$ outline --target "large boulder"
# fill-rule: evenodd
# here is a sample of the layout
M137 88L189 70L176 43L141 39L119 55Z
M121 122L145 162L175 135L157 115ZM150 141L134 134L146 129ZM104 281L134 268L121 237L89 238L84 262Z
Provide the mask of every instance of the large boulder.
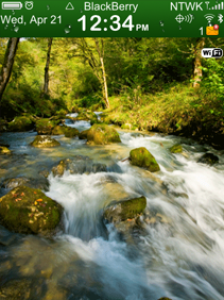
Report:
M104 212L103 216L106 221L115 223L129 219L131 219L135 218L141 214L142 214L144 210L146 207L146 198L142 196L143 197L117 202L109 205Z
M55 147L60 145L60 143L54 139L50 138L52 137L46 136L36 136L33 142L29 144L31 145L31 146L39 148L48 148Z
M142 223L139 217L144 211L146 207L146 198L142 196L143 197L128 200L114 201L109 204L105 210L103 214L103 218L105 223L113 223L114 226L119 234L125 238L126 242L133 244L137 232L137 237L139 233L143 228Z
M51 134L54 135L64 135L65 126L62 126L58 125L54 127Z
M79 135L79 131L77 129L69 127L65 127L64 130L65 137L71 137L71 138Z
M206 153L197 161L200 163L206 164L208 165L212 165L210 166L214 165L214 164L219 162L219 158L215 155L212 153Z
M22 132L30 130L33 128L33 122L30 117L24 116L20 116L22 117L15 117L14 120L8 123L8 131L15 132Z
M144 147L139 147L141 148L138 148L131 150L129 159L130 159L131 164L136 166L145 168L152 172L155 172L160 170L160 168L156 160L152 154Z
M96 173L99 172L105 172L107 171L107 167L105 164L95 163L90 159L86 156L77 155L70 159L65 159L61 161L60 162L57 166L53 167L52 170L53 176L57 176L59 177L63 176L64 172L69 170L70 174Z
M52 135L60 135L64 134L66 138L67 137L74 137L79 135L79 131L75 128L73 128L66 126L61 126L57 125L59 126L55 126L52 131Z
M40 233L47 234L53 231L59 223L61 218L62 212L62 207L56 202L50 198L45 195L41 190L37 189L30 188L25 186L19 186L10 191L10 192L1 198L0 199L0 223L7 228L12 231L20 233L32 233L36 234Z
M54 128L56 124L55 125L55 121L52 121L48 119L41 119L36 122L36 131L37 131L39 135L50 135L52 133L53 129Z
M177 144L175 145L170 148L170 152L173 153L182 153L183 151L183 149L181 145Z
M100 124L102 125L94 124L89 130L87 134L87 143L91 145L105 145L113 143L119 143L121 142L120 137L117 131L111 126L106 125L104 124Z

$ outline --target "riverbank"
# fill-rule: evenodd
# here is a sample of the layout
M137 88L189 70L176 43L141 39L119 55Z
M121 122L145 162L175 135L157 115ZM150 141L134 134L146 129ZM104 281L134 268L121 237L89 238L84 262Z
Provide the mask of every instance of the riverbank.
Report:
M224 120L222 112L223 106L221 101L214 101L215 95L206 96L203 90L197 90L184 86L177 85L162 92L154 94L139 96L139 101L137 102L127 97L112 97L110 100L110 108L105 111L105 116L104 121L107 123L112 123L117 125L124 129L140 130L157 132L192 138L201 143L207 143L218 149L224 149Z

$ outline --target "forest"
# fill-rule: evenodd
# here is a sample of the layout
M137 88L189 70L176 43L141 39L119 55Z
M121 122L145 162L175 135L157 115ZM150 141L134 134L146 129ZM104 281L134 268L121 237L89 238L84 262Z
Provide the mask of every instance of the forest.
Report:
M224 38L50 38L0 38L0 299L13 300L223 300L224 290L224 242L224 58L202 58L201 52L202 48L224 48Z
M208 47L221 47L224 43L222 38L109 38L102 39L74 38L52 38L48 39L40 38L20 40L15 56L11 77L4 93L1 97L1 124L5 124L16 116L33 115L46 118L55 115L84 110L103 110L107 116L104 122L111 122L123 128L135 130L150 130L187 136L195 136L218 147L224 147L221 139L223 131L223 59L201 59L201 49ZM2 67L7 47L7 39L1 39L0 60Z

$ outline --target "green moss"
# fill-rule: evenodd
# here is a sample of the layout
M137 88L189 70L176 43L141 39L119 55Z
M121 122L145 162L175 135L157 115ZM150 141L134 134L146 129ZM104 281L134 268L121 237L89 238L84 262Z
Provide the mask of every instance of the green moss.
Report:
M121 201L115 204L116 205L111 205L105 210L104 215L105 219L106 219L110 222L123 221L125 220L134 218L143 213L143 212L146 207L147 202L145 197L139 197L141 198L136 198L124 201Z
M119 143L121 142L120 137L118 133L113 127L103 124L100 125L96 124L89 129L87 136L88 144L97 145L106 145L112 143Z
M175 145L170 148L170 152L173 153L182 153L183 151L182 146L178 144Z
M20 186L15 188L7 194L0 199L0 223L12 231L23 233L38 233L51 230L55 228L58 224L60 220L62 212L62 207L56 202L50 198L45 195L41 190L37 189L30 188L25 186Z
M36 122L36 130L38 133L39 134L46 135L50 135L52 132L54 127L59 123L60 123L60 120L53 121L48 119L41 119Z
M65 130L65 126L60 126L58 125L54 127L52 133L52 135L63 135Z
M48 148L55 147L60 145L60 143L54 139L50 138L52 137L46 136L36 136L34 140L30 145L34 147L41 148Z
M8 123L8 131L17 132L21 132L31 130L33 128L33 124L32 120L28 117L24 116L20 117L14 117L16 118L12 121Z
M64 131L65 137L71 137L69 138L74 137L79 135L79 131L77 129L69 127L64 127Z
M156 160L152 154L145 148L143 147L141 147L136 149L131 150L130 154L130 158L131 164L140 167L147 168L149 171L154 172L161 170Z

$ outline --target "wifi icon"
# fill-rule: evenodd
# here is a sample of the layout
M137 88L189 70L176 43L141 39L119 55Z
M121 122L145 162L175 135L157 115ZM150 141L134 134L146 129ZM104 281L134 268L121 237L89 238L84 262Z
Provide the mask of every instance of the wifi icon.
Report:
M210 23L215 16L216 15L210 14L206 14L204 17L206 18L209 23Z

